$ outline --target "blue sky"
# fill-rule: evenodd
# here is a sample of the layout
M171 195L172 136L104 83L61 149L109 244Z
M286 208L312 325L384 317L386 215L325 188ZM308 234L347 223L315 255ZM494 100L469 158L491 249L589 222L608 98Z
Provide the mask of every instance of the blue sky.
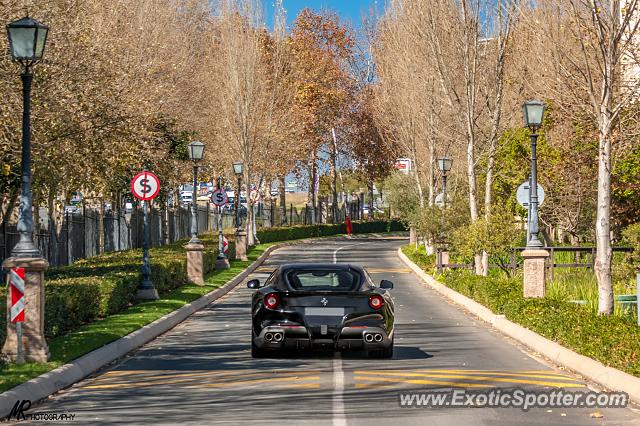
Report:
M306 7L317 10L328 10L336 12L342 20L350 21L356 27L360 26L362 15L369 15L369 10L373 7L377 8L381 13L385 0L283 0L283 5L287 12L287 17L289 24L293 21L299 12ZM273 13L273 6L276 0L264 0L265 8L265 16L268 27L272 27Z

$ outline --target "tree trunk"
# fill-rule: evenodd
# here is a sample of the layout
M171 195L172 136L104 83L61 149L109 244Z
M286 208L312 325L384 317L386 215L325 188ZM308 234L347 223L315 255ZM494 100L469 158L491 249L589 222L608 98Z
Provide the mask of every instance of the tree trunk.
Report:
M419 170L417 159L417 153L415 147L415 142L413 145L414 149L413 151L413 155L411 159L413 163L413 175L415 180L419 198L419 204L422 209L425 205L422 185L420 181Z
M371 179L368 183L369 197L369 215L368 220L373 222L374 218L374 184L372 180Z
M310 181L309 196L310 194L309 204L311 211L311 223L312 225L316 224L316 208L317 204L316 183L317 175L316 154L315 150L311 155L310 173L311 183Z
M287 224L286 203L286 179L284 175L280 178L280 189L279 193L280 199L280 213L281 217L280 224Z
M596 257L594 265L594 270L598 284L598 310L599 314L609 315L613 313L613 289L611 275L611 268L612 254L610 234L610 208L611 176L611 146L608 117L604 111L600 127L598 169L597 219L596 220Z
M332 196L331 211L332 223L338 223L338 205L337 192L338 194L337 185L337 158L338 154L337 145L337 140L336 133L334 128L332 128L332 140L333 142L331 148L331 192Z
M477 204L477 193L475 169L474 146L474 139L472 135L468 135L469 140L467 146L467 174L469 190L470 218L473 223L479 219ZM483 255L479 253L474 256L475 275L483 275Z
M433 136L428 138L429 142L429 189L429 200L428 204L431 208L435 203L436 193L436 172L435 174L436 166L436 144ZM435 130L435 125L432 112L431 117L430 128Z
M98 198L100 205L97 211L98 213L97 229L98 235L97 243L98 247L97 246L96 254L104 253L105 244L104 231L104 217L105 213L104 206L104 199L101 197Z

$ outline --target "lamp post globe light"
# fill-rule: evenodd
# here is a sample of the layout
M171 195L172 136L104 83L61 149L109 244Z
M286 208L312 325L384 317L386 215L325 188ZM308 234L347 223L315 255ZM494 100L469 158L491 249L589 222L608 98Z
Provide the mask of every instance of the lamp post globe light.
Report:
M443 207L446 207L446 201L447 197L446 190L446 184L447 174L451 169L453 160L448 157L442 157L437 159L437 164L439 169L442 173L442 178L443 200Z
M543 247L543 243L538 239L539 227L538 209L537 170L537 140L538 136L537 132L543 123L545 104L539 100L530 100L523 104L524 125L531 130L531 179L529 193L529 202L531 214L529 220L529 234L527 240L527 247L531 247L536 248Z
M236 231L235 235L236 239L235 244L235 256L236 260L246 261L247 259L246 253L247 245L247 234L241 225L240 215L241 199L241 192L242 178L244 171L244 163L239 161L233 163L233 171L237 178L237 184L238 184L235 203L236 221Z
M188 152L190 160L193 161L193 197L191 207L191 239L189 243L199 244L201 243L197 235L198 231L197 216L198 179L197 181L198 163L203 159L205 144L199 141L192 141L188 146Z
M12 359L19 363L26 361L46 362L50 354L44 335L44 272L49 264L41 255L33 239L33 222L31 176L31 145L30 111L31 89L33 78L32 67L42 59L45 49L49 28L45 25L27 16L7 25L9 48L13 60L23 66L21 75L23 100L20 206L17 228L19 235L19 241L13 248L10 257L3 262L2 267L9 272L7 276L12 288L21 288L21 300L30 306L28 314L24 316L24 336L22 322L7 321L7 331L2 353L5 358ZM13 307L11 295L16 293L12 290L7 292L8 304Z

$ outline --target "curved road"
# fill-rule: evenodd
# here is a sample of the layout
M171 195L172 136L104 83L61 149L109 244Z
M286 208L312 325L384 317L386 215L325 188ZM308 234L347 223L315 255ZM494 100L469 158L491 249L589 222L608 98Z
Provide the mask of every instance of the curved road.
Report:
M407 241L394 238L356 238L327 240L277 250L250 278L265 279L276 264L292 262L328 262L351 263L366 267L375 280L388 279L395 283L393 294L396 305L396 345L393 360L368 359L357 353L302 353L285 355L274 359L251 359L249 344L250 331L249 304L251 291L242 285L167 333L100 373L54 396L33 410L76 413L74 424L240 424L275 423L342 425L413 424L450 425L593 424L640 425L640 411L629 409L532 409L526 412L513 408L400 408L398 392L405 390L521 388L539 391L562 387L569 390L588 390L579 378L544 363L513 342L449 303L421 283L396 256L396 249Z

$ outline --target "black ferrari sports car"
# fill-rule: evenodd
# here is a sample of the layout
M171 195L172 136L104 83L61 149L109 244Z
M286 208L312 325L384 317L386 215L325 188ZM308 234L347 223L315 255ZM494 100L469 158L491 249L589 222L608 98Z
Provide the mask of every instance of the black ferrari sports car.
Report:
M262 285L258 279L248 281L247 288L256 289L252 297L252 329L251 344L253 357L264 357L283 349L300 349L321 348L335 350L365 350L370 357L391 358L393 354L394 330L394 306L388 290L393 289L393 282L382 280L379 287L374 285L368 273L360 267L343 264L286 264L278 267Z

